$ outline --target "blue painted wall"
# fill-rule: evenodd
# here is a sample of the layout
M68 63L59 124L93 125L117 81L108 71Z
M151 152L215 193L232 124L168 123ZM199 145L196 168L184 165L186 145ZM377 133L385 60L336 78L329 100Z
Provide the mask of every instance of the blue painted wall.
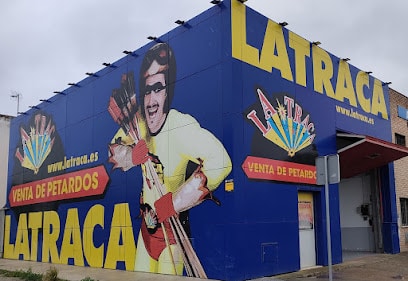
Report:
M365 112L356 93L359 69L346 62L346 73L338 77L340 58L308 43L303 49L304 69L296 59L300 52L291 47L291 32L236 1L225 1L160 37L160 41L168 43L174 51L177 63L177 79L175 85L175 95L170 107L193 116L200 124L222 142L232 162L232 171L225 179L234 182L234 191L225 192L225 181L213 193L221 200L221 207L206 201L190 210L192 244L209 278L228 280L239 280L299 270L298 190L314 191L316 210L317 264L327 264L324 200L324 190L287 174L286 180L250 178L244 165L247 156L284 162L290 168L296 163L306 165L312 171L315 156L336 153L336 131L364 134L387 140L391 139L390 122L380 113ZM97 77L89 77L51 98L49 103L45 102L12 120L10 138L8 190L11 199L16 186L29 186L33 182L43 181L48 182L57 176L101 166L106 170L108 181L102 194L55 201L51 198L39 204L29 197L9 202L5 257L43 261L44 228L30 225L30 217L37 213L44 217L46 212L56 212L60 229L56 244L59 258L63 247L65 233L74 240L74 233L84 233L86 226L93 226L92 243L81 237L79 244L103 248L102 263L95 262L96 266L132 270L132 258L125 253L107 257L108 245L112 242L119 249L129 237L129 228L136 241L140 227L139 198L142 182L140 166L125 172L115 169L108 161L108 145L119 128L106 109L113 89L119 88L122 74L132 71L138 76L143 56L156 42L151 42L106 68L96 72ZM261 123L269 129L256 89L261 89L270 104L277 110L279 103L284 107L287 119L294 118L296 108L302 110L299 116L302 122L307 118L306 127L314 137L312 143L291 156L283 149L263 136L261 131L246 115L254 109ZM53 149L36 173L22 166L15 154L22 145L21 127L29 134L37 114L42 115L55 126ZM344 88L349 97L343 99L338 92L331 96L326 87L321 93L316 91L316 76L313 57L324 53L330 60L331 65L318 66L323 69L332 68L331 87ZM333 263L341 262L341 246L338 185L331 185L330 191L333 255ZM372 76L368 76L367 84L363 88L363 99L377 102L389 115L388 89ZM97 153L97 160L57 172L48 172L47 166L67 158ZM104 207L103 225L95 215L98 223L85 225L89 210L98 203ZM259 59L232 56L237 44L258 50ZM114 212L124 203L129 211L132 225L114 219ZM237 41L233 34L235 16L246 20L245 28L238 34L247 36L245 40ZM79 229L67 230L67 213L76 209ZM263 55L267 56L268 51L275 67L269 71L259 68ZM282 78L285 64L280 61L285 55L282 49L286 50L292 79ZM284 37L268 45L268 25ZM302 68L306 76L305 86L297 80L297 68ZM111 232L116 227L122 227L118 241L114 241ZM395 244L393 234L384 233L385 244ZM351 110L357 111L366 121L347 116ZM374 83L379 83L382 96L373 96ZM79 264L80 258L68 255L68 264ZM85 266L94 264L81 248ZM285 96L293 101L292 107L285 104ZM393 194L393 183L389 180L390 190L389 199ZM390 206L389 212L392 219L395 206ZM58 257L50 262L63 263ZM387 246L391 252L395 252L395 246ZM288 113L289 107L293 110L292 115ZM352 98L358 101L354 107ZM139 80L135 79L137 90Z

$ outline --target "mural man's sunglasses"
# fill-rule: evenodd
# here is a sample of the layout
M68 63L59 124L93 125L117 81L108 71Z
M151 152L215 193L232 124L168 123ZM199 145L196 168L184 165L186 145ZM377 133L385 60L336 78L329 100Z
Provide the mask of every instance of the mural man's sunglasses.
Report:
M144 93L144 95L148 95L152 93L158 93L167 87L160 82L156 82L155 84L151 85L149 85L145 86Z

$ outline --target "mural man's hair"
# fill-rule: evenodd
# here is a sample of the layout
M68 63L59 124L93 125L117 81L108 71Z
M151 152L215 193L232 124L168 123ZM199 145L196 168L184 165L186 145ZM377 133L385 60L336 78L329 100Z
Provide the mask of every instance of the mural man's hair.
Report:
M152 74L148 73L150 66L156 61L159 66L157 73L163 73L165 76L166 88L167 96L165 104L164 112L168 112L172 100L174 95L174 89L176 77L176 62L175 57L173 51L170 46L166 43L158 43L148 50L144 57L140 70L139 81L139 90L140 102L142 109L142 113L144 116L144 106L145 86L145 82L147 77Z

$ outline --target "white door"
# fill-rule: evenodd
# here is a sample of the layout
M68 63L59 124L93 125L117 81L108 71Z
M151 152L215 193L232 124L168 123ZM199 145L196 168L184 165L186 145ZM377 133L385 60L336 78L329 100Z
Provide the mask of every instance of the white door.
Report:
M313 199L313 194L309 192L298 192L298 205L299 227L299 233L300 255L300 265L301 269L315 266L316 264L315 235L314 219L314 215L313 208L314 210Z

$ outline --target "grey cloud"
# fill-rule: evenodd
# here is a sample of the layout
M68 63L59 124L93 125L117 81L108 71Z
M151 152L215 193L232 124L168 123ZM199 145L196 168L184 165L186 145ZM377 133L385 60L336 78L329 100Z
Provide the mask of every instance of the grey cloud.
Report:
M123 57L122 50L134 50L147 43L147 35L161 35L175 27L174 21L178 19L187 20L212 6L207 0L181 0L177 1L153 0L144 2L127 0L109 1L87 0L55 1L45 0L40 3L28 0L2 1L0 7L0 114L15 115L15 102L10 97L11 91L21 92L23 96L21 110L27 110L29 105L38 103L39 99L51 96L53 91L66 89L68 82L77 82L85 78L85 72L95 72L102 68L102 62L111 62ZM401 0L382 1L378 0L354 0L334 1L312 0L275 1L265 0L251 0L245 3L275 21L289 21L288 29L311 41L320 40L324 49L340 57L350 57L352 64L361 69L371 70L379 80L392 81L392 86L395 90L408 94L408 80L405 76L407 62L405 51L407 40L405 29L408 24L408 17L404 14L408 7L408 3Z

